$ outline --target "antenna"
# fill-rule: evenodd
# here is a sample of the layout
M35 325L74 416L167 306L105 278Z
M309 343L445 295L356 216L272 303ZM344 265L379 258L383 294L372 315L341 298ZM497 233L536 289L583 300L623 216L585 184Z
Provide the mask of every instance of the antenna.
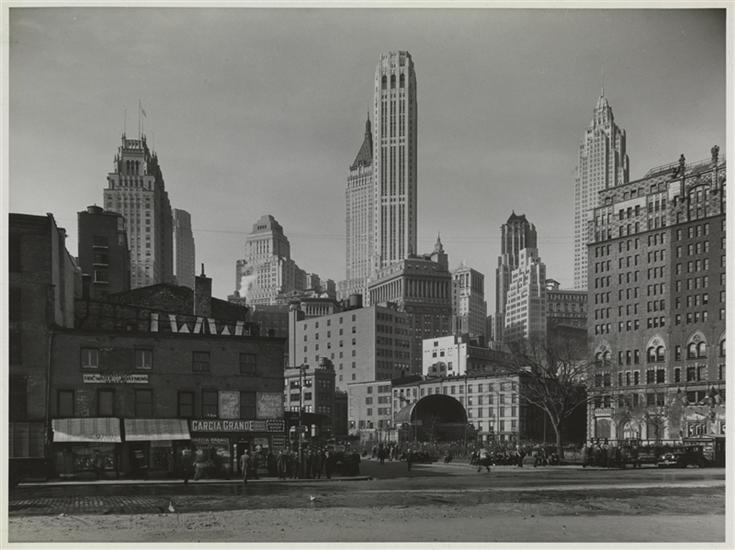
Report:
M128 108L124 107L124 120L123 131L123 135L127 134L126 133L127 117L127 109Z
M605 77L604 68L604 64L602 64L601 67L601 96L604 96L604 83Z

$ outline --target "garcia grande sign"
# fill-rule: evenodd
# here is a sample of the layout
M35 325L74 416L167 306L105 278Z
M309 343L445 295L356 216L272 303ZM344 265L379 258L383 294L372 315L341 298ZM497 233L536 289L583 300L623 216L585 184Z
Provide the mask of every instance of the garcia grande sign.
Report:
M262 432L281 433L285 432L285 421L281 419L257 420L234 420L209 419L205 420L191 420L191 432Z

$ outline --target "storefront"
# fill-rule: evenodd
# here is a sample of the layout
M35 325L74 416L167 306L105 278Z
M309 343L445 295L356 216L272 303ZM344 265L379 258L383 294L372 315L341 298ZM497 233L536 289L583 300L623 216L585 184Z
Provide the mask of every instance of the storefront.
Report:
M258 472L266 476L268 472L267 466L269 453L276 455L280 450L287 447L286 428L284 419L252 420L199 419L191 421L191 438L195 467L201 472L203 477L229 477L240 474L239 459L246 449L258 459Z
M180 477L181 468L180 461L181 451L184 447L188 447L190 438L187 421L183 419L124 419L124 443L122 453L124 465L123 470L132 477L152 478Z
M119 418L64 418L52 420L54 473L59 477L77 479L114 479L120 476L120 461L121 435Z

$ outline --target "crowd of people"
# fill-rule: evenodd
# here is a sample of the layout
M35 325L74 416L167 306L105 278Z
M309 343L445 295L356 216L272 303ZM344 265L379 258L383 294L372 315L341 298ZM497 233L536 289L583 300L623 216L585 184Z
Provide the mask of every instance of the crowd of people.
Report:
M594 466L609 468L610 467L625 467L626 463L630 463L635 467L641 468L640 451L638 445L631 443L623 445L616 444L612 444L606 439L602 440L598 438L592 439L582 447L582 463L583 467Z

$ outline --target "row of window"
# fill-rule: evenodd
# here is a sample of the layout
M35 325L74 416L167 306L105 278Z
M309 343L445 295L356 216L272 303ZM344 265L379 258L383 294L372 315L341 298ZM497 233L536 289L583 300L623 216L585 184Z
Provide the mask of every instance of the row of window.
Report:
M637 393L627 395L621 394L617 396L617 404L618 408L635 407L640 406L644 404L649 407L656 406L661 407L665 406L667 399L667 394L662 392L650 392L645 394L645 399L641 395ZM714 400L706 390L695 390L685 392L682 399L690 404L705 403L710 399ZM610 408L613 400L611 395L602 395L593 397L593 408ZM718 389L716 398L723 403L725 399L725 389Z
M84 369L98 369L102 365L100 349L96 348L85 347L80 349L80 366ZM134 359L133 365L135 369L144 370L149 370L153 369L153 350L147 349L134 349L132 355ZM192 372L210 372L211 368L211 356L209 351L192 351ZM257 357L255 353L239 353L239 373L245 375L256 375Z
M116 397L116 390L112 388L101 388L96 390L96 415L100 417L114 417L127 408ZM133 406L134 416L142 418L152 418L156 416L154 393L153 389L134 389L133 394L134 402ZM65 389L58 389L57 394L57 417L73 417L77 415L76 404L79 390ZM201 393L200 410L202 418L216 418L220 416L218 391L203 389ZM195 418L195 391L179 391L177 397L177 418ZM240 391L239 418L252 419L256 418L256 392Z

